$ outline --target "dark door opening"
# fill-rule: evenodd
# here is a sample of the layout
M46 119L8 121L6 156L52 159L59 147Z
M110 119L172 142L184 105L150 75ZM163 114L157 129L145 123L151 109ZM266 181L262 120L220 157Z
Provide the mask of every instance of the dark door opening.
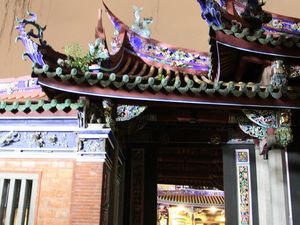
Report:
M203 225L208 224L221 225L225 224L224 194L223 189L223 172L222 151L219 145L198 144L194 145L182 145L163 147L158 150L157 164L158 178L157 201L157 225L175 225L179 224L186 225Z
M198 206L195 199L205 198L199 194L205 192L205 190L218 193L224 191L223 160L223 146L227 144L228 140L233 137L244 138L236 123L228 123L230 111L212 110L206 110L200 111L196 109L185 109L175 110L171 108L153 108L144 115L122 125L119 130L122 130L123 147L126 169L125 173L124 204L124 225L165 225L160 223L158 209L160 207L158 203L160 192L157 187L162 184L169 184L188 188L196 194L191 196L188 194L179 198L187 198L191 200L182 204L178 204L179 208L183 205L194 209L191 223L184 221L172 223L167 219L167 225L197 225L211 224L220 225L225 223L224 192L223 195L223 201L214 201L214 197L208 197L212 201L205 205L200 200ZM181 203L181 200L176 202Z

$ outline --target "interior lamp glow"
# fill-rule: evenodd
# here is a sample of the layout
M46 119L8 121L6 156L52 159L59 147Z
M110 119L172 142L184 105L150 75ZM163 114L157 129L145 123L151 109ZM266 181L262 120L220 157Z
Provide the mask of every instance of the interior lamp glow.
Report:
M185 213L186 209L185 206L181 205L179 205L176 207L176 211L179 212L184 211Z
M220 217L220 222L225 222L225 217L223 216Z
M213 206L209 208L209 211L214 214L216 213L218 209L214 206Z

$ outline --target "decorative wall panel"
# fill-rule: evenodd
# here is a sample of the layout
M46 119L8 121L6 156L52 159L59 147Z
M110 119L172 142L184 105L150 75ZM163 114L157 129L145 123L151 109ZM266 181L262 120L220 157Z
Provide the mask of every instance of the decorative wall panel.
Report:
M241 225L252 225L252 209L251 194L250 163L250 159L249 150L247 149L236 149L236 163L237 173L238 205L238 224Z

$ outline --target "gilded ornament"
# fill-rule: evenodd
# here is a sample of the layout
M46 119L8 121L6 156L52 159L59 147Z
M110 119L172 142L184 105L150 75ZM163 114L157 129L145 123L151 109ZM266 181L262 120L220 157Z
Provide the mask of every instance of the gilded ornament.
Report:
M275 134L276 142L281 146L285 148L293 141L293 136L292 131L290 127L281 127L276 129Z
M281 126L285 125L289 125L290 121L290 114L287 112L282 112L280 115L280 124Z

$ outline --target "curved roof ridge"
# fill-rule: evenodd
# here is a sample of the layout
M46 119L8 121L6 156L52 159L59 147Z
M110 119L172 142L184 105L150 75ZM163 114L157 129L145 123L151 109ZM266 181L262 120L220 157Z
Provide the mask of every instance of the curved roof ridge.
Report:
M179 49L185 51L189 51L197 53L199 53L203 54L208 55L208 52L198 51L191 49L177 46L160 41L154 38L145 38L143 37L142 36L134 31L126 24L115 15L109 8L105 3L103 3L105 8L106 11L107 9L107 13L115 19L116 19L116 21L120 23L125 30L135 34L145 39L147 39L152 42L155 43L166 46L166 47Z
M166 69L178 70L182 72L187 72L195 74L198 73L207 73L209 69L210 63L210 58L208 52L194 51L196 50L176 46L163 42L153 38L146 38L134 31L127 25L123 22L116 16L110 10L104 2L103 4L116 30L119 30L119 36L125 34L124 41L122 36L120 39L118 45L123 45L129 53L135 55L140 58L148 64L152 65Z

